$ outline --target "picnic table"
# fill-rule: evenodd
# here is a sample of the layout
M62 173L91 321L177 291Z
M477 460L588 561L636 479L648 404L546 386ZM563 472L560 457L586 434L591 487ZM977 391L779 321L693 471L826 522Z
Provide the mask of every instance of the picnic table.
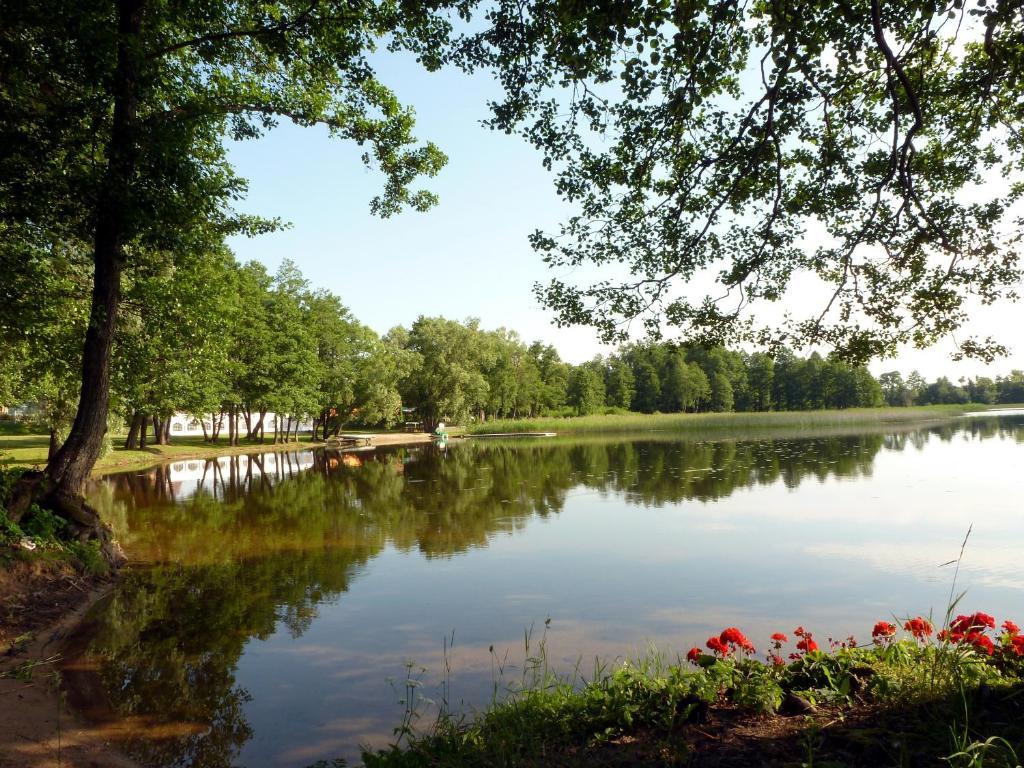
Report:
M370 446L372 441L372 436L364 434L342 434L331 437L328 441L328 444L335 445L340 445L341 447Z

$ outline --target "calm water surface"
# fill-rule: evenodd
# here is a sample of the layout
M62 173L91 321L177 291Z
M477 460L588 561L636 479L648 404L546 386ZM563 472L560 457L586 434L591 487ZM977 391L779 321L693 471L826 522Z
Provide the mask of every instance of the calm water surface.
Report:
M110 476L93 493L131 557L143 564L127 573L112 598L98 607L99 628L89 649L114 710L140 727L132 752L157 766L303 766L322 758L357 757L359 744L386 745L402 712L388 679L401 683L408 659L423 667L424 694L438 697L444 638L454 636L450 697L472 708L489 700L493 680L491 648L514 667L522 655L524 630L549 618L548 656L567 671L582 659L623 657L653 645L681 652L728 625L740 625L761 647L769 633L803 624L822 638L868 633L875 619L944 611L953 571L939 565L956 557L969 525L974 524L960 576L967 607L1024 620L1024 503L1024 415L1010 414L912 430L779 439L696 441L647 436L533 441L469 441L443 449L429 446L347 454L311 451L178 463L145 472Z

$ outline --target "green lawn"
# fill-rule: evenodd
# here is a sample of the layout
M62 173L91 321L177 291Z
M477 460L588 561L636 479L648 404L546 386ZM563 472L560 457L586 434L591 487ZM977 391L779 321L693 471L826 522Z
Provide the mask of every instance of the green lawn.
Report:
M168 460L217 456L252 452L256 450L282 450L296 447L297 443L275 446L268 442L264 444L252 444L243 440L241 446L229 447L224 438L217 444L205 443L201 437L172 437L170 445L150 445L144 450L126 450L120 447L124 440L124 435L114 437L115 448L97 462L94 472L99 473L145 467ZM48 446L48 437L44 435L10 434L0 434L0 466L41 466L45 464ZM301 435L298 446L310 445L309 435Z

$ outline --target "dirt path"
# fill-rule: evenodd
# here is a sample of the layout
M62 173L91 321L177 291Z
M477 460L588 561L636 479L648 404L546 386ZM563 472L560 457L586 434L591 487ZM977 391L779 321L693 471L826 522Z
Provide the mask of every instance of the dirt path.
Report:
M6 639L0 650L0 768L138 768L137 764L122 754L112 744L118 735L107 727L89 725L69 709L60 685L59 665L65 642L93 604L110 592L113 583L109 580L88 582L61 574L18 573L21 583L0 584L7 610L1 618L0 636ZM5 580L13 579L12 572L4 572ZM30 613L16 609L33 606ZM44 589L46 598L38 597Z

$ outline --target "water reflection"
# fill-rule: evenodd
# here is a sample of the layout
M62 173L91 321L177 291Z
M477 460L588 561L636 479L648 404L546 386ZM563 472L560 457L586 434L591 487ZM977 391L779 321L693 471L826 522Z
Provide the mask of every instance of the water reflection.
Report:
M477 441L446 450L428 446L360 454L312 450L173 463L142 472L110 476L93 495L133 559L149 563L203 563L229 561L276 552L359 547L374 553L389 542L401 550L414 548L428 556L450 556L487 543L492 535L520 530L531 516L543 518L562 509L570 491L587 489L617 496L626 503L658 506L690 500L711 501L726 497L738 489L781 482L790 489L805 481L870 476L873 458L884 447L901 451L912 440L928 440L925 433L915 437L877 434L797 440L699 442L594 440L572 443Z
M915 481L913 493L935 506L946 500L926 496L932 471L942 471L940 445L959 452L961 464L987 442L1018 462L1024 435L1020 418L962 420L925 429L800 438L712 441L592 438L574 441L473 441L443 449L427 446L359 453L301 451L178 463L110 477L97 486L93 495L131 557L149 565L129 571L102 614L91 648L103 688L116 712L146 723L129 746L145 763L162 766L301 765L318 758L354 754L358 742L386 737L397 716L385 679L410 655L423 663L436 655L440 636L456 626L472 651L462 661L464 696L478 702L486 688L487 644L509 642L543 611L555 612L565 658L588 652L621 653L646 638L674 637L744 620L744 626L812 615L833 622L902 607L884 603L885 551L865 536L878 515L895 517L894 508L864 504L873 494L906 503L894 488ZM923 458L880 480L872 477L884 455L921 454ZM928 543L923 536L890 543L905 561ZM889 587L916 601L921 593ZM963 521L946 505L953 526Z

